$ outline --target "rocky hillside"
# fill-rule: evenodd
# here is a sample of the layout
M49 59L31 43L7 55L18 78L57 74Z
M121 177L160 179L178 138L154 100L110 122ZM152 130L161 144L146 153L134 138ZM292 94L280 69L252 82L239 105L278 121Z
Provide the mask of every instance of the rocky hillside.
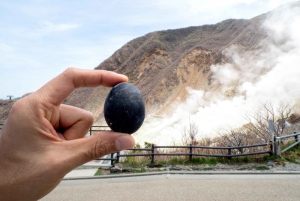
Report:
M8 116L9 112L15 101L11 100L1 100L0 98L0 124L4 123Z
M209 66L216 64L223 64L231 61L223 53L224 50L232 46L237 46L244 51L260 48L259 47L267 36L261 26L266 16L265 14L249 20L241 19L232 19L226 20L217 24L154 32L132 40L117 51L109 58L94 69L98 70L103 69L125 74L129 77L130 82L137 86L143 94L145 100L148 113L159 115L166 114L172 111L173 106L187 98L188 94L186 87L190 87L194 89L212 90L217 90L218 85L211 85L213 78L213 74ZM75 105L93 112L98 122L103 121L103 105L108 89L100 88L94 89L79 89L66 100L67 104Z

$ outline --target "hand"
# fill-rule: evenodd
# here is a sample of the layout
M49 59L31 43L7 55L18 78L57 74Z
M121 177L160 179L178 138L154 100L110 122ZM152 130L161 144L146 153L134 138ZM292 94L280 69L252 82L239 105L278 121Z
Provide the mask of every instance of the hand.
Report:
M101 85L111 87L120 82L128 81L128 77L113 72L97 70L82 70L70 68L52 80L37 91L21 99L15 103L3 128L0 137L0 200L35 200L39 199L47 194L55 188L66 174L75 168L87 162L113 152L134 147L135 142L131 135L111 132L105 132L85 138L84 138L93 122L93 116L90 112L74 107L62 104L63 100L76 88L81 87L93 87Z

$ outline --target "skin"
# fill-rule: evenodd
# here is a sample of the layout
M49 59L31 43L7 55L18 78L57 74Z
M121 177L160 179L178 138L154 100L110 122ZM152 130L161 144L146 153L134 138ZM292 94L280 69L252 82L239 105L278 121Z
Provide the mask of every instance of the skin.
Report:
M53 190L60 182L66 174L75 168L87 162L113 152L134 147L135 142L131 135L112 132L103 132L83 139L93 122L93 116L90 112L74 107L61 104L64 100L75 88L82 87L95 87L100 85L108 87L112 87L118 83L129 81L126 76L107 71L97 70L83 70L70 68L49 82L37 91L21 99L15 103L3 128L0 135L0 200L38 200Z

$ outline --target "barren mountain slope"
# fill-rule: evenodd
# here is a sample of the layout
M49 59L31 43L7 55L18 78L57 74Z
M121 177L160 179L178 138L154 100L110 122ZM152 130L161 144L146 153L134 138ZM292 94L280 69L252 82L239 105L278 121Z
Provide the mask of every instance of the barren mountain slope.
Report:
M15 102L16 101L10 100L0 100L0 124L4 123L6 120L8 116L9 112L11 108Z
M229 62L228 58L223 55L222 51L232 45L238 46L244 51L258 48L266 36L263 29L260 28L266 16L265 14L249 20L240 19L240 20L229 19L214 25L207 25L196 27L191 27L180 29L154 32L138 38L131 41L125 45L97 67L96 70L101 69L110 70L127 75L131 83L135 84L139 88L143 95L145 100L148 114L149 113L162 115L172 111L172 105L185 100L188 95L186 87L190 87L195 89L212 90L217 90L218 86L211 86L212 74L210 67L213 64L218 64ZM99 87L95 89L79 89L66 100L67 104L75 105L86 109L92 111L95 115L97 122L102 122L103 118L103 105L108 89Z

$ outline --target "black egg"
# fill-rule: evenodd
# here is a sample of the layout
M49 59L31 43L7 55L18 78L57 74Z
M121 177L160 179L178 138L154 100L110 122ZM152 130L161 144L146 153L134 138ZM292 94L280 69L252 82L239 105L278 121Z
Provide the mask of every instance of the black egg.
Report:
M114 86L107 96L104 106L104 116L106 121L108 125L113 131L118 132L131 134L137 131L141 126L144 120L145 116L145 106L143 98L139 90L132 84L126 82L122 82Z

